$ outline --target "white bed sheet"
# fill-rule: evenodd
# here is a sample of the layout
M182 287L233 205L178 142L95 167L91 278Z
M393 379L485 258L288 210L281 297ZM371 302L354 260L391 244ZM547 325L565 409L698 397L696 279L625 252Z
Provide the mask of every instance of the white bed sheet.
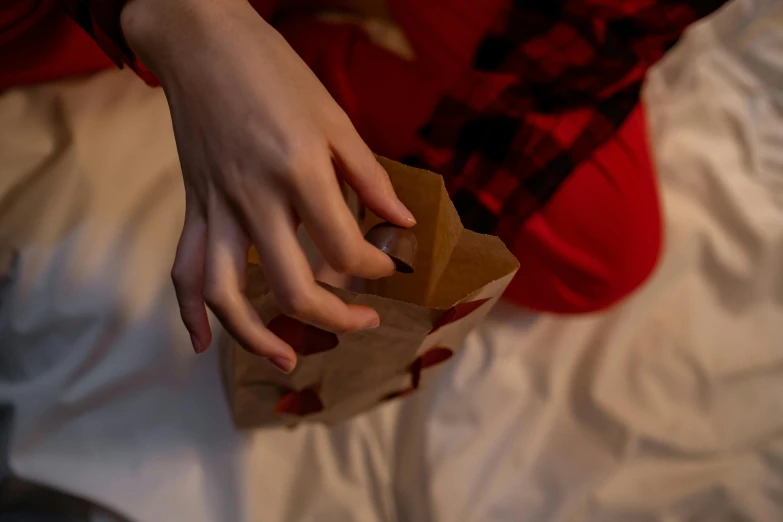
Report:
M182 220L183 200L173 139L162 93L145 87L126 72L108 72L92 79L0 93L0 349L0 400L12 420L7 462L17 476L83 496L133 521L295 521L710 522L783 520L783 3L775 0L738 0L709 22L698 26L650 76L647 97L656 159L660 168L668 234L665 257L653 279L631 300L607 314L571 319L529 315L508 305L497 308L433 385L408 401L388 405L332 429L317 427L238 434L231 427L220 386L215 351L194 358L179 322L168 273Z

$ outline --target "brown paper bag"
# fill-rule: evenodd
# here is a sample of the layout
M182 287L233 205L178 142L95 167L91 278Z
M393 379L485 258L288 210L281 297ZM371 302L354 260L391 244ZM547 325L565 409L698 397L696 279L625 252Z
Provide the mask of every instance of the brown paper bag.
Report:
M498 238L464 230L439 175L380 158L399 197L418 219L414 231L419 245L414 274L398 274L379 281L366 281L363 294L323 285L346 302L370 306L380 314L381 325L374 330L338 335L309 326L281 314L265 282L256 257L251 255L248 270L247 294L264 323L296 350L300 361L291 375L283 375L266 360L245 351L231 339L222 348L224 380L235 423L240 428L293 424L301 420L331 423L345 419L383 402L412 392L460 347L465 336L481 321L510 282L518 267L517 261ZM361 219L364 232L381 220L369 212Z

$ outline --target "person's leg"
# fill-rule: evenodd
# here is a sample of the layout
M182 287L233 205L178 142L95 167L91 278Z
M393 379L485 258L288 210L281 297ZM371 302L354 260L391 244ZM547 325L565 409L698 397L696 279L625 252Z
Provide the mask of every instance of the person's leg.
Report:
M661 244L661 226L655 178L647 147L644 113L640 105L611 141L595 151L590 160L579 165L549 202L523 225L510 247L521 263L520 270L507 292L506 297L525 308L555 313L589 313L611 306L633 291L645 280L656 264ZM286 21L280 27L281 32L319 77L348 114L365 140L376 152L393 159L403 158L414 146L418 129L425 124L444 90L443 78L448 76L448 64L441 72L439 58L427 58L423 61L407 61L372 42L365 32L355 25L325 23L312 18L299 18Z
M655 176L648 150L644 110L640 104L613 139L597 150L589 161L580 165L562 185L550 201L527 221L510 247L520 262L520 270L507 291L507 296L520 305L536 310L566 314L594 312L609 307L628 295L645 281L654 268L660 253L662 238L661 217Z

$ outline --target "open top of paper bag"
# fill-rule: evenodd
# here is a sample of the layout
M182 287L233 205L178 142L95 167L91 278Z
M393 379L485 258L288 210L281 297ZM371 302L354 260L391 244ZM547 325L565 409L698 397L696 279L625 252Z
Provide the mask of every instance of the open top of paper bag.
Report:
M383 279L364 282L364 293L435 309L447 309L468 297L478 289L515 271L518 266L517 261L497 237L478 234L464 229L446 190L442 176L379 157L379 161L386 171L399 198L416 217L417 223L413 228L419 246L415 272L411 274L398 273ZM360 223L364 233L382 220L368 210ZM257 265L259 261L254 251L249 257L250 265ZM248 292L257 295L266 291L257 287L255 292Z
M432 308L448 308L465 298L473 291L516 270L518 264L499 239L465 230L449 197L442 177L431 172L406 166L384 158L377 158L385 169L399 198L416 217L417 223L413 229L419 244L416 271L412 274L396 274L388 278L366 282L366 292L372 294ZM363 229L367 230L380 221L378 217L368 212L363 224Z
M482 319L510 282L518 267L516 260L499 239L464 230L446 191L441 176L380 159L400 199L415 215L418 223L412 229L418 244L414 274L399 274L377 281L356 280L363 288L357 292L320 283L345 302L367 306L376 310L381 320L378 328L337 334L316 328L282 314L263 277L262 268L252 256L248 267L246 293L258 315L270 331L289 344L297 353L299 364L291 374L286 375L278 371L266 360L244 350L228 338L223 357L223 373L236 426L244 428L295 422L301 420L332 423L349 417L387 400L411 393L433 372L433 367L459 348L464 337ZM346 200L359 216L361 227L366 231L379 222L378 216L361 212L349 192Z

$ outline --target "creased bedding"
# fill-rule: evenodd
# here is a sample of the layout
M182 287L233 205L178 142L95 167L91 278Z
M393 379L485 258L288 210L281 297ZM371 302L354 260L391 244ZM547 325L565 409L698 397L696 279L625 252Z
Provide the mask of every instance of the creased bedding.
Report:
M0 93L0 427L7 432L7 473L88 499L116 514L94 516L141 521L213 521L718 522L783 520L783 3L776 0L737 0L706 23L697 25L649 77L646 95L653 147L660 172L668 236L665 256L653 280L627 303L603 315L571 319L532 315L507 305L497 308L435 384L411 399L384 407L331 429L317 427L238 434L232 429L219 382L216 351L195 358L178 317L168 275L185 207L174 143L162 92L148 89L129 72L110 72L88 79Z

